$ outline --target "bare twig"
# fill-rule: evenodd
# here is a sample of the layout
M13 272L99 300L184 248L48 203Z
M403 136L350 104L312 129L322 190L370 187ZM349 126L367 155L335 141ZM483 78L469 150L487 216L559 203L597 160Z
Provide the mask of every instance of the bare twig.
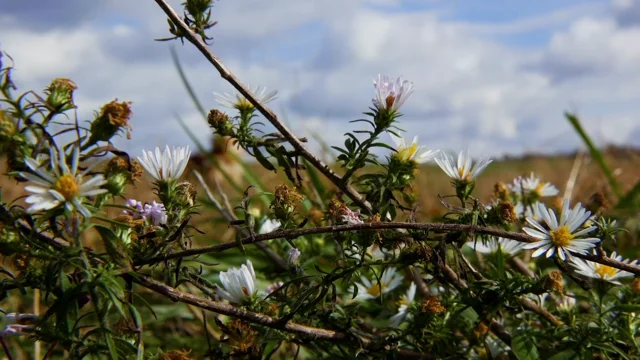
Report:
M220 314L229 316L267 327L283 330L299 336L305 339L344 342L352 342L367 347L374 347L378 341L363 337L355 339L353 335L338 331L312 327L300 324L289 322L284 323L278 319L232 306L232 305L214 301L201 297L195 295L182 292L165 284L144 276L137 276L133 278L135 282L147 288L167 297L176 302L181 302ZM399 349L397 354L405 358L424 358L424 355L410 350Z
M460 231L464 232L473 230L478 233L507 238L528 243L535 243L538 239L526 234L485 227L476 225L435 223L380 222L382 223L368 223L349 225L329 226L276 231L266 234L259 234L254 237L247 237L240 242L244 245L280 238L294 238L302 236L326 233L388 229L409 229L435 231L443 232ZM145 265L183 257L223 251L240 246L238 240L196 249L191 249L147 259L135 265ZM573 256L616 268L640 275L640 266L622 262L608 257L601 257L593 255L573 254Z
M320 171L333 183L337 186L353 201L360 207L370 213L372 212L372 206L354 189L348 184L344 183L341 177L337 174L327 165L305 148L302 143L278 118L273 111L260 102L222 63L218 57L212 52L201 38L187 26L179 16L165 0L155 0L172 22L177 27L187 40L193 44L218 71L221 77L226 80L259 111L289 142L300 155L306 159L315 167Z

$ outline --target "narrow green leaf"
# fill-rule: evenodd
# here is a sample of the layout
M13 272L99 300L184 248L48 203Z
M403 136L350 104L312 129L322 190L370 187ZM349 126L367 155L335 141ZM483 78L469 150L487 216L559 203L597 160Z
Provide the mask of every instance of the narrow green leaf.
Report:
M176 52L174 47L171 47L170 49L173 62L177 70L181 80L194 104L205 120L207 119L207 113L206 111L197 97L185 74L178 58L177 52Z
M267 170L277 172L276 168L274 166L264 155L257 146L253 146L253 150L255 157L262 166Z
M622 191L612 172L606 163L600 151L595 146L588 134L586 133L579 120L575 115L566 112L565 116L578 134L587 146L590 152L592 158L596 160L596 161L607 178L611 187L618 199L623 197Z
M565 350L552 356L549 360L568 360L577 359L577 355L575 351L573 350Z

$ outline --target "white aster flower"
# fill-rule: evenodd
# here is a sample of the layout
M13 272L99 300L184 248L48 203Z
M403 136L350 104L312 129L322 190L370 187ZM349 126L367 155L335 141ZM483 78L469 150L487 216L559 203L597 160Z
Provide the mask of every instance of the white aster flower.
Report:
M183 147L175 147L172 149L167 145L165 150L162 154L157 146L155 152L143 150L143 156L137 158L146 171L157 181L168 181L177 180L183 173L190 158L190 153L189 146Z
M361 283L356 283L358 290L358 294L355 299L362 300L367 300L376 298L393 290L402 283L402 276L396 274L396 267L392 267L384 270L379 283L374 278L375 283L363 276L361 276Z
M492 161L491 159L483 159L474 163L468 151L462 151L458 154L457 163L452 156L444 153L440 153L440 156L435 158L436 162L443 171L451 178L455 180L470 182L476 178Z
M591 226L575 232L589 217L591 213L582 207L579 202L573 209L569 209L569 201L564 201L559 220L553 211L540 202L538 205L538 209L542 218L548 227L548 229L543 226L538 222L531 218L525 220L534 228L524 227L523 231L529 235L541 240L525 245L524 249L538 249L531 255L536 258L544 253L547 257L551 257L557 252L562 260L566 260L571 252L579 254L587 254L591 248L596 246L600 239L591 237L581 238L579 237L591 232L596 229L596 226Z
M376 92L376 96L373 100L374 106L379 110L385 109L391 111L397 111L411 94L413 91L413 83L406 80L402 80L402 77L398 77L394 82L386 75L378 75L378 79L373 81Z
M257 289L256 284L256 276L251 261L247 260L246 264L243 264L240 269L232 268L225 272L221 272L219 276L222 287L216 285L218 295L222 298L236 304L242 304L249 298L256 293Z
M534 220L539 222L542 218L539 209L539 202L535 201L532 205L524 207L523 203L519 202L515 205L514 210L516 214L519 218L531 218Z
M491 254L496 252L500 250L502 253L507 254L513 256L523 250L526 244L515 240L503 238L501 237L497 238L492 236L484 242L480 240L467 242L466 245L478 252L485 254Z
M426 146L419 146L417 136L414 137L412 143L408 145L403 137L399 137L389 133L390 136L396 147L397 152L393 156L402 161L414 161L419 164L422 164L431 161L439 152L439 150L428 150Z
M570 262L576 269L577 273L590 278L605 280L618 285L622 284L616 280L625 277L634 277L633 273L622 270L602 264L577 258L571 258ZM614 251L609 258L628 264L634 265L638 265L638 260L631 261L628 259L624 259Z
M401 298L398 302L399 306L398 313L394 315L391 319L391 326L396 327L400 325L408 315L409 306L413 303L415 297L416 291L416 284L412 282L409 288L405 294Z
M368 247L366 251L371 256L373 260L381 260L385 258L386 254L386 252L380 247L378 243L374 243L374 244Z
M38 161L29 157L25 157L25 164L35 173L21 172L20 176L36 184L37 186L32 185L26 186L25 190L33 194L26 198L25 202L32 205L26 210L30 213L55 208L63 204L70 211L76 210L87 218L91 216L90 212L82 203L84 197L97 195L107 192L107 190L98 188L107 182L102 174L95 175L84 182L85 175L101 162L96 162L82 172L78 172L79 158L79 148L74 146L70 167L67 163L64 152L58 153L52 146L49 157L50 169L45 169L45 165L40 165Z
M288 251L288 255L287 259L289 266L295 266L299 264L299 257L301 256L301 252L296 248L292 248Z
M253 110L254 107L245 97L238 93L232 94L225 93L221 94L213 92L216 102L222 106L230 108L234 108L241 111L244 110ZM255 97L261 104L265 104L277 98L277 90L266 92L266 88L258 86L253 89L253 91L249 85L249 88Z
M275 219L265 219L267 220L263 221L258 230L258 234L264 234L272 232L276 230L281 226L281 222L279 220Z
M513 184L508 185L509 189L513 192L517 194L524 194L526 195L531 193L535 194L537 198L555 196L559 193L559 190L552 184L548 182L543 182L532 172L528 178L523 177L519 177L513 180Z

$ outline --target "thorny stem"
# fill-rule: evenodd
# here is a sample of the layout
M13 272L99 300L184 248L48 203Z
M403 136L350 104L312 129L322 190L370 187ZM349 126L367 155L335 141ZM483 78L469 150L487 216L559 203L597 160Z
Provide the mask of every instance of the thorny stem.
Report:
M282 230L264 234L258 234L253 238L247 237L241 241L243 245L280 238L287 238L291 239L302 236L326 233L338 233L352 231L391 229L408 229L447 232L472 232L506 238L528 243L533 243L539 240L526 234L485 227L477 225L434 223L379 222L381 223L368 223L348 225L328 226L298 229ZM145 265L188 256L221 252L238 246L238 241L231 241L225 243L163 255L145 260L135 265ZM572 254L572 256L595 262L640 275L640 266L622 262L608 257L601 257L593 255Z
M237 77L225 67L220 60L208 47L200 37L187 26L179 16L165 0L154 0L181 32L187 40L193 44L218 71L221 77L226 80L259 111L291 144L300 155L305 158L320 171L333 183L337 186L353 201L360 207L371 214L373 210L371 206L353 187L348 184L344 184L342 178L331 169L328 165L324 164L321 160L306 149L301 142L278 118L273 111L264 105L246 88L241 84Z
M182 292L165 284L144 276L135 276L133 281L147 288L167 297L176 302L181 302L220 314L229 316L264 326L289 332L306 339L313 340L345 342L353 342L369 348L374 347L379 339L358 338L357 341L353 341L353 336L344 332L320 328L316 328L296 323L288 322L284 323L278 319L232 306L232 305L214 301L195 295ZM423 354L408 350L399 349L397 354L403 358L424 358Z

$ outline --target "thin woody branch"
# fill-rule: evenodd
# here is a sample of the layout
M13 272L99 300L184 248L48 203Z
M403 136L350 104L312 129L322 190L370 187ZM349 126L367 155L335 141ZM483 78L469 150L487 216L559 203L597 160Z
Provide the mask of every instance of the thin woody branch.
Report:
M351 342L355 344L359 344L367 348L375 348L378 339L371 339L364 337L355 338L353 335L334 330L313 327L291 322L283 322L278 319L272 317L249 311L227 304L210 300L196 295L182 292L165 284L144 276L134 276L133 281L145 287L171 299L176 302L181 302L220 314L229 316L249 322L276 329L283 330L309 340L331 341L344 343ZM412 359L423 359L429 357L423 354L409 350L403 349L398 349L397 354L403 358Z
M333 171L328 165L323 163L320 159L311 153L304 147L302 143L278 118L273 111L260 102L256 98L245 86L240 83L239 79L224 66L219 58L213 53L199 36L189 28L179 16L165 0L154 0L163 10L172 22L176 25L187 40L193 44L218 71L221 77L226 80L259 111L289 142L300 155L305 158L320 171L333 183L337 186L353 201L366 211L372 213L372 207L355 189L348 184L345 184L340 176Z
M378 222L380 223L365 223L361 224L329 226L276 231L264 234L259 234L252 238L248 237L240 241L244 245L261 242L274 239L283 238L293 239L300 236L328 233L335 233L353 231L392 229L409 229L442 232L471 232L506 238L528 243L533 243L539 240L526 234L485 227L476 225L435 223ZM146 265L179 258L196 255L221 252L239 246L239 242L233 241L225 243L163 255L138 262L136 265ZM611 258L592 255L573 254L573 256L616 268L640 275L640 266L615 260Z

